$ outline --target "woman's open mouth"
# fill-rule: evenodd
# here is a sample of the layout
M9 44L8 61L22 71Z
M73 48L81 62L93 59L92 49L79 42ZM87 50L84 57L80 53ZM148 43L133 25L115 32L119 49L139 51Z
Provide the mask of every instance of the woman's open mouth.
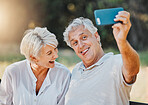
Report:
M54 61L49 61L49 63L54 63Z

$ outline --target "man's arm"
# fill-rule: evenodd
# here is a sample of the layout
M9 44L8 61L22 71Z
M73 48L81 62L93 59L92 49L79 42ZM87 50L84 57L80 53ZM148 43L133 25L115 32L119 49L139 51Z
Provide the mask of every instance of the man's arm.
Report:
M125 80L128 83L133 83L135 81L137 73L139 72L139 68L140 64L139 57L137 53L131 46L126 39L131 26L130 18L130 14L129 13L125 11L120 11L122 12L119 12L115 19L115 21L122 21L122 23L118 23L113 25L112 27L113 29L113 33L118 46L120 52L122 56L123 62L122 72Z

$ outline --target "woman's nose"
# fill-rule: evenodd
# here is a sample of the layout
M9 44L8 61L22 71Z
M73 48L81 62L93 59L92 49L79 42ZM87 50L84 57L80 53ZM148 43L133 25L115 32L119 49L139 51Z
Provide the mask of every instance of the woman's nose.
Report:
M53 57L58 58L58 53L55 53L55 56Z
M58 50L55 50L53 56L53 58L56 58L54 59L58 58Z

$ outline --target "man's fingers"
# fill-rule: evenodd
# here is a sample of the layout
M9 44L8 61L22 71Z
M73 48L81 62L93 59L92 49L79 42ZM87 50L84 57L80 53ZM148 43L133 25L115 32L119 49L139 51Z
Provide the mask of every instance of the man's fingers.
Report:
M116 21L120 21L124 24L127 24L128 23L128 19L123 17L117 17L113 20Z
M117 13L119 14L115 16L117 17L113 20L116 21L120 21L124 24L122 25L127 25L125 24L130 23L130 13L126 11L121 11Z
M122 24L121 23L117 23L113 25L112 28L120 28L121 29L122 28Z
M126 11L120 11L119 13L118 11L118 15L125 17L129 17L128 18L130 17L130 13Z

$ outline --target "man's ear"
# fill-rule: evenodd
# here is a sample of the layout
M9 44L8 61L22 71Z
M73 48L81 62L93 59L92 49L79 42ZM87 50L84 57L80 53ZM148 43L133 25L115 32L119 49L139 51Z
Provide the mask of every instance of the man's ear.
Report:
M98 42L100 42L100 37L97 31L95 34L94 34Z
M38 62L37 58L31 55L30 56L31 61L36 62Z

